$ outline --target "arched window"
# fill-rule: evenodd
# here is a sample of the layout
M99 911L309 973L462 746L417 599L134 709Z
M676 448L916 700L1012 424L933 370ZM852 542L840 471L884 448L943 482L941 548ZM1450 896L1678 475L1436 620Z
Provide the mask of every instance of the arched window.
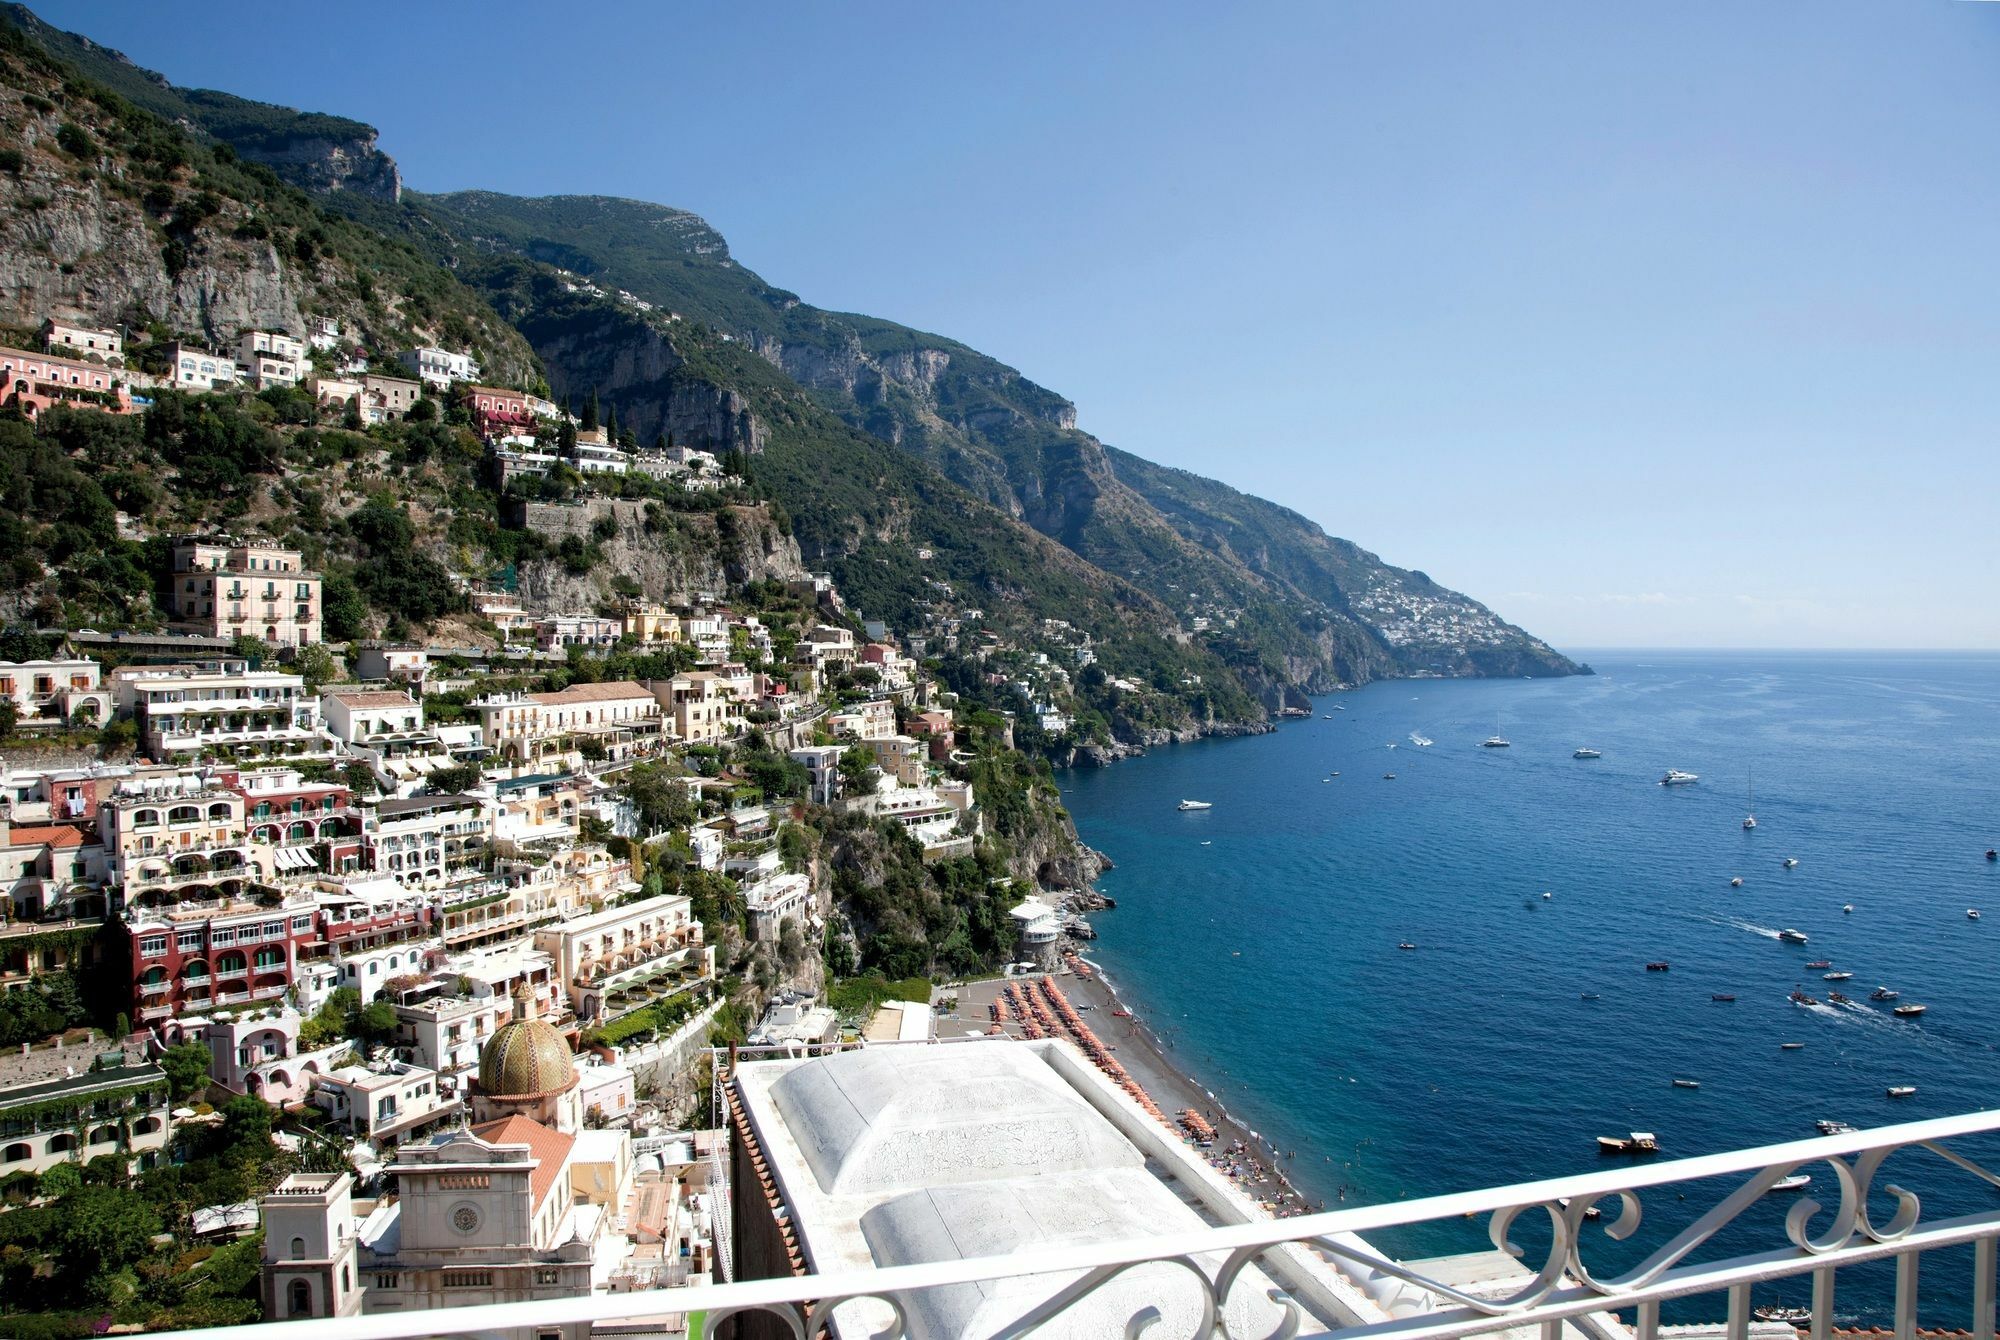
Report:
M7 1146L0 1156L0 1163L13 1163L27 1161L33 1157L33 1151L27 1143L15 1143Z
M91 1130L89 1137L89 1143L93 1145L102 1144L115 1144L119 1138L119 1132L117 1126L107 1125Z
M216 967L219 975L237 975L246 971L246 960L243 954L237 951L229 951L219 956Z
M311 1299L309 1285L303 1280L294 1280L289 1287L289 1315L294 1316L305 1316L311 1311Z
M274 946L266 946L258 950L255 959L256 966L260 969L270 967L282 967L285 961L283 950Z
M343 1264L341 1275L341 1288L344 1293L351 1289L351 1280L349 1267Z
M295 1236L291 1242L291 1259L302 1259L305 1254L305 1246L303 1237Z

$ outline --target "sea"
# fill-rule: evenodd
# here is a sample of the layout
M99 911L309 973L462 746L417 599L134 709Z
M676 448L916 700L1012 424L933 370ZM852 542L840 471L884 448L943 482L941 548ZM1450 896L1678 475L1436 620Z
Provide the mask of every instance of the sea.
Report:
M1091 918L1100 935L1090 955L1184 1067L1268 1139L1296 1187L1331 1210L1623 1166L1595 1151L1596 1136L1653 1131L1668 1159L1814 1136L1821 1117L1865 1127L2000 1106L2000 866L1983 855L2000 841L2000 655L1612 652L1586 654L1596 674L1560 679L1390 681L1314 700L1314 713L1265 735L1164 747L1106 769L1066 773L1063 795L1084 840L1116 861L1098 885L1118 905ZM1878 1221L1889 1220L1888 1181L1920 1193L1924 1219L2000 1208L1995 1188L1920 1151L1896 1154L1875 1181ZM1643 1198L1646 1218L1630 1242L1586 1241L1592 1263L1626 1264L1717 1200L1733 1182ZM1968 1326L1973 1258L1969 1249L1927 1254L1919 1278L1924 1325ZM1783 1217L1795 1196L1762 1200L1703 1249L1708 1257L1784 1246ZM1844 1324L1889 1324L1892 1270L1842 1269L1835 1309ZM1376 1245L1406 1257L1487 1248L1483 1224L1447 1223L1381 1235ZM1877 985L1930 1009L1911 1023L1866 1000ZM1668 1322L1719 1318L1722 1299L1669 1304ZM1758 1289L1757 1305L1806 1303L1802 1280ZM1837 1204L1835 1176L1821 1163L1805 1193ZM1798 987L1823 1002L1836 989L1860 1004L1799 1006L1787 998ZM1823 958L1854 977L1834 984L1804 965ZM1963 1146L2000 1172L2000 1143ZM1660 785L1668 768L1699 774L1692 785ZM1807 933L1805 946L1779 940L1784 927Z

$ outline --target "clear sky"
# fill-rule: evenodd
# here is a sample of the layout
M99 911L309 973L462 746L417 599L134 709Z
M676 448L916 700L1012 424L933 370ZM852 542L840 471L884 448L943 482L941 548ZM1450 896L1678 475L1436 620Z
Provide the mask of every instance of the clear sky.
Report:
M1075 400L1083 427L1110 443L1286 503L1396 563L1421 568L1562 645L2000 647L2000 3L1909 2L1678 3L932 4L849 3L492 5L353 2L315 10L233 3L190 13L158 4L43 0L37 12L188 84L372 121L414 189L619 194L694 209L723 231L740 261L818 305L877 314L967 341Z

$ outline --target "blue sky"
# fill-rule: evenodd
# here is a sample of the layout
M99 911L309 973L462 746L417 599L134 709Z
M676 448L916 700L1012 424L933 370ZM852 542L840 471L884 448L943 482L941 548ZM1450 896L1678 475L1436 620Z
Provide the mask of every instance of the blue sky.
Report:
M1562 645L2000 647L2000 151L2000 3L1456 4L840 4L342 5L325 13L231 4L197 26L169 6L100 2L39 4L38 12L186 83L371 121L415 189L620 194L695 209L726 234L738 259L818 305L873 313L966 340L1075 400L1082 426L1108 442L1284 502L1394 562L1423 569Z

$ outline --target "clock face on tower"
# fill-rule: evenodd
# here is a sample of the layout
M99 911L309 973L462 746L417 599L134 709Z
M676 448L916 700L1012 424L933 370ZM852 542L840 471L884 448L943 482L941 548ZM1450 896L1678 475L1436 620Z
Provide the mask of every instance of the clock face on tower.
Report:
M469 1234L477 1230L480 1222L480 1216L477 1210L469 1205L463 1205L456 1208L452 1215L453 1226L462 1233Z

